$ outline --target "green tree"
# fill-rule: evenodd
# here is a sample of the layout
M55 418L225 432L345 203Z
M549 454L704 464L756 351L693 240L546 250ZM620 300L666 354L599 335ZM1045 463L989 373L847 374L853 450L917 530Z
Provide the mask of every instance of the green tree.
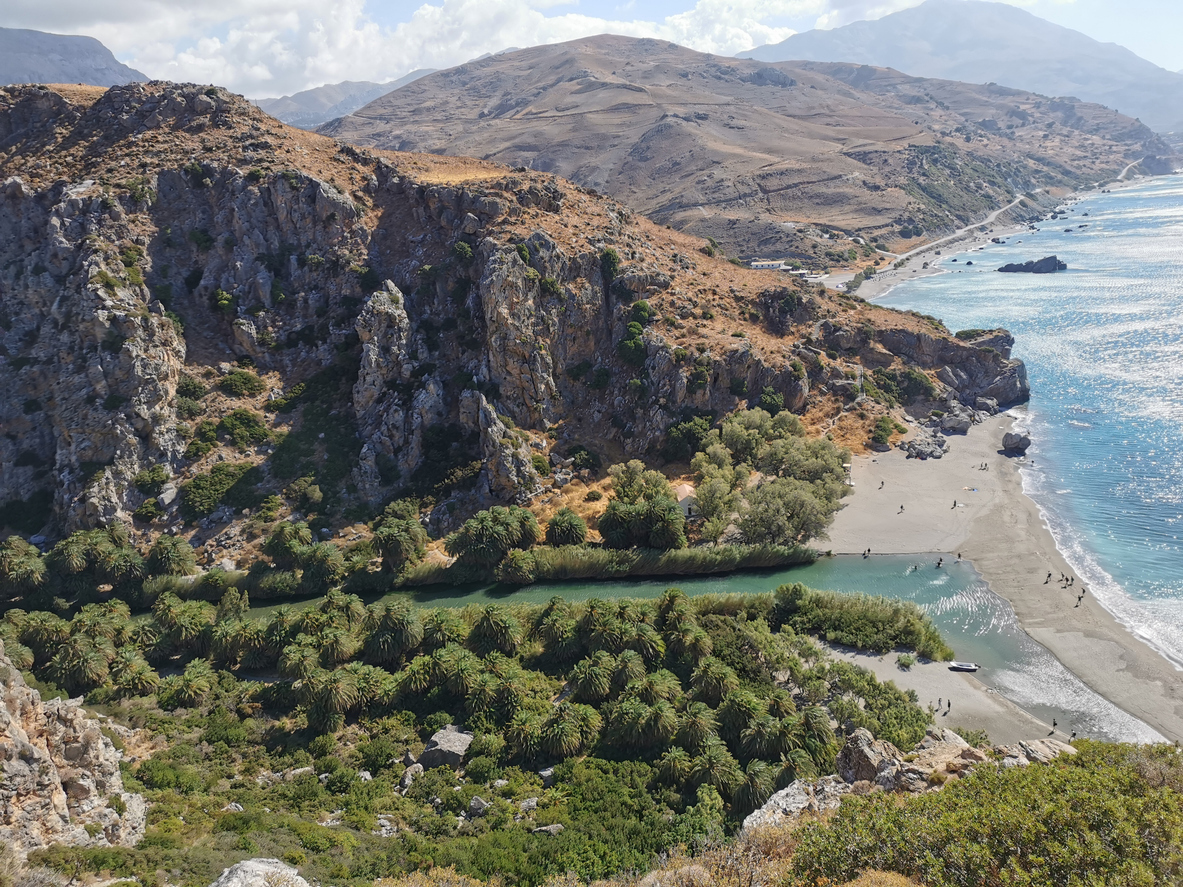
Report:
M587 539L587 526L583 519L570 508L564 507L557 512L548 523L545 538L547 544L555 547L567 545L582 545Z

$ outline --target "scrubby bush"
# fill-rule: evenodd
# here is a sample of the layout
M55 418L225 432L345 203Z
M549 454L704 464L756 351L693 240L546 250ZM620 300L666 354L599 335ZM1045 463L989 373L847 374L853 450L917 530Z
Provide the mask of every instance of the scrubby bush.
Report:
M252 397L262 393L266 388L264 381L256 374L246 370L238 369L230 372L219 381L219 388L225 393L235 397Z

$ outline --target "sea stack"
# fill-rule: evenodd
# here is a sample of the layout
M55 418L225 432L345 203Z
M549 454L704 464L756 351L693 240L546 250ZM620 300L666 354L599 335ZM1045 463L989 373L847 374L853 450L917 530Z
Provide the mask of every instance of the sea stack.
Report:
M1032 260L1021 264L1013 263L1000 267L997 271L1005 273L1027 273L1042 274L1053 273L1057 271L1067 270L1067 265L1055 256L1050 256L1036 261Z

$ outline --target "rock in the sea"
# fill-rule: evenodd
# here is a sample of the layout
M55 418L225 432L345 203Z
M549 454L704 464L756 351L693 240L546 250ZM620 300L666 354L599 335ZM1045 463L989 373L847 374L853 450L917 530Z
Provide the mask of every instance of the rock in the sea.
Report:
M838 777L827 776L815 781L798 780L772 795L764 805L747 816L743 825L744 829L751 830L793 821L804 812L818 813L837 808L845 795L851 792L852 786Z
M308 882L299 875L297 869L276 859L259 858L242 861L229 868L225 869L210 887L309 887Z
M1033 260L1022 263L1010 263L999 268L998 272L1009 273L1027 273L1042 274L1053 273L1057 271L1067 270L1067 265L1055 256L1051 256L1038 260Z
M77 700L53 700L43 703L38 692L28 687L0 644L0 842L9 845L22 855L53 844L94 847L134 846L144 834L146 807L143 796L125 791L119 766L122 755L102 732L99 722L87 716Z
M1008 432L1004 434L1002 443L1004 451L1021 454L1025 453L1031 444L1030 437L1024 434L1016 432Z
M418 763L425 769L445 766L459 768L474 737L473 733L464 731L453 725L449 725L432 735L419 759Z

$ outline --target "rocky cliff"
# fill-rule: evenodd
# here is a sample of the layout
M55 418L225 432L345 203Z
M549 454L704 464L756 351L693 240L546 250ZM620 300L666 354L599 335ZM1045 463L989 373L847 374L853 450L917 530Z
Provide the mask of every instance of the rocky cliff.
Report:
M0 646L0 841L24 853L56 843L78 846L133 846L144 835L146 806L142 796L125 792L119 767L121 755L94 719L88 718L76 701L52 700L43 703L38 692L28 687Z
M582 446L616 457L655 455L670 425L693 413L721 415L774 388L790 408L827 424L868 422L882 408L850 383L875 370L924 373L938 398L1022 400L1027 388L1021 365L1000 351L957 341L936 321L878 308L781 274L743 269L707 255L704 242L654 226L622 205L553 177L462 159L364 152L284 126L221 89L153 83L99 90L25 87L0 90L0 425L0 525L55 532L144 516L152 532L180 528L183 518L223 526L270 494L281 495L284 510L301 508L292 480L317 481L339 516L354 505L371 506L408 487L437 499L444 524L481 503L531 500L543 487L532 457ZM218 513L176 494L179 482L228 470L245 478ZM145 485L136 478L154 466L168 481Z

